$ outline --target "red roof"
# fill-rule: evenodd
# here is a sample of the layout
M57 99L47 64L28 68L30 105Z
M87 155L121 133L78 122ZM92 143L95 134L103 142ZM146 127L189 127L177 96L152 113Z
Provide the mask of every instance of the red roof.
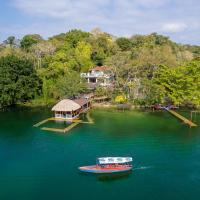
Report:
M79 99L74 99L73 101L81 106L82 106L88 103L89 101L86 99L81 99L83 98Z
M110 69L110 67L106 66L97 66L91 70L100 71L105 71Z

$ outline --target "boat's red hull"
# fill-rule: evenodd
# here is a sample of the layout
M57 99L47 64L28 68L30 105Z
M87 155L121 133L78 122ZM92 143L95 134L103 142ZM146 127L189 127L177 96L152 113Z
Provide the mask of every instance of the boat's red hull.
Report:
M126 166L106 167L102 168L102 167L95 165L91 165L93 166L87 166L79 167L79 170L83 172L94 173L110 173L125 172L132 170L132 166Z

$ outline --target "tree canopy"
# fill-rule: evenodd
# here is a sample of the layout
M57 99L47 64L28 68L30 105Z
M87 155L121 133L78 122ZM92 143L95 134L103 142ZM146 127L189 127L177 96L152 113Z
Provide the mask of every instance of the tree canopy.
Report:
M154 33L147 35L135 35L128 37L117 37L104 32L97 28L89 33L84 31L75 29L52 37L48 39L43 39L39 34L33 34L25 35L20 41L14 36L8 37L0 46L0 89L1 107L16 104L14 103L27 101L33 98L42 98L46 103L49 98L56 100L66 97L70 97L81 94L86 91L86 83L80 77L80 73L85 72L97 65L105 65L109 66L114 77L114 88L96 88L96 94L106 94L114 100L116 96L123 95L128 102L149 104L156 103L170 103L199 106L200 100L200 58L200 46L178 44L172 41L168 37Z
M35 71L31 62L25 59L16 57L17 56L12 55L0 58L0 106L1 108L7 106L13 105L17 103L18 102L24 102L33 98L41 92L41 82Z
M33 44L37 44L39 42L43 40L41 36L37 34L32 34L34 35L25 35L22 39L20 43L21 47L26 50L29 50L30 48Z

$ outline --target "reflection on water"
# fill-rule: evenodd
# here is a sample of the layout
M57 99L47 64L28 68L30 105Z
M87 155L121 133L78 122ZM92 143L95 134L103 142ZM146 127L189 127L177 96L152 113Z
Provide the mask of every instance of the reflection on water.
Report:
M93 176L91 177L96 177L98 181L105 182L111 181L115 181L128 178L131 176L132 172L133 171L129 171L127 172L114 173L98 174L92 173L80 172L81 177L82 176L89 177Z
M132 173L132 171L127 172L116 173L104 174L97 174L97 178L98 180L103 182L112 181L117 181L122 179L126 179L130 177Z
M49 121L42 125L41 127L55 128L59 128L63 129L67 127L73 123L70 121L55 120L51 120L53 121Z

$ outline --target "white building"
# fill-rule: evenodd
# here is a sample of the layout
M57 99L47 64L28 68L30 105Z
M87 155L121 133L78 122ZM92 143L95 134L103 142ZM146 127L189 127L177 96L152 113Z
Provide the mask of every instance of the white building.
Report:
M81 77L86 79L89 85L94 87L98 86L107 87L112 85L114 80L114 76L109 67L105 66L98 66L92 69L87 73L81 73Z

